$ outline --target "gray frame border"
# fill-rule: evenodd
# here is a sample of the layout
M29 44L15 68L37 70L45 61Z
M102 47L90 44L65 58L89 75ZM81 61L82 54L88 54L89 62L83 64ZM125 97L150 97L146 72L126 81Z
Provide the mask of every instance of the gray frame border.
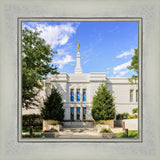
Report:
M143 69L143 18L139 17L18 17L17 20L17 72L17 80L18 78L17 85L17 89L18 93L17 100L17 113L18 117L17 118L17 140L18 142L31 143L72 143L76 142L83 143L142 143L143 141ZM135 139L131 138L129 139L125 138L121 139L115 138L117 139L95 139L97 138L91 139L82 138L84 139L77 138L67 139L43 139L35 138L37 139L22 138L21 135L22 126L21 125L21 112L22 114L21 107L21 95L22 97L21 88L22 88L21 75L22 71L21 70L21 34L22 22L26 22L24 21L29 22L27 21L34 22L64 22L138 22L138 39L139 59L139 63L138 84L139 96L138 107L139 112L138 119L138 137L140 138Z

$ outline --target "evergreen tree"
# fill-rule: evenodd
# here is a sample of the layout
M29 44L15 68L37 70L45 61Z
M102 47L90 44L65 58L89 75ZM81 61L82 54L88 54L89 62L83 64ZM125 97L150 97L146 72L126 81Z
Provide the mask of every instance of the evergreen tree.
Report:
M44 103L44 106L41 110L41 117L45 120L52 120L63 121L64 117L64 109L62 108L63 106L61 94L57 91L57 89L53 87L51 91L51 92L50 96L48 96Z
M99 87L97 93L96 91L96 95L93 98L92 107L92 111L91 109L92 116L94 120L110 120L115 118L115 108L114 99L112 95L110 90L107 89L107 85L106 83L102 83Z

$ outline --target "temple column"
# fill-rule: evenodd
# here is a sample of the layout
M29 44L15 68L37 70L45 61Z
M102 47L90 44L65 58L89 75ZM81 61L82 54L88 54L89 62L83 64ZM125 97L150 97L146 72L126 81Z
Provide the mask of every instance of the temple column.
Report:
M80 120L83 120L83 107L81 105L80 110Z

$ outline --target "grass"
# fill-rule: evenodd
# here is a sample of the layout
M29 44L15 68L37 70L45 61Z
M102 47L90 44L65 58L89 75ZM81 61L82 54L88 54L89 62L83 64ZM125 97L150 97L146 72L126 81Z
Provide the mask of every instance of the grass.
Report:
M37 135L33 134L31 135L22 135L23 138L42 138L42 136L41 135Z
M42 132L42 127L41 126L37 126L33 128L33 132ZM23 127L22 132L29 132L30 131L30 127Z
M128 133L128 137L124 132L116 133L116 137L119 138L138 138L138 130L129 130Z

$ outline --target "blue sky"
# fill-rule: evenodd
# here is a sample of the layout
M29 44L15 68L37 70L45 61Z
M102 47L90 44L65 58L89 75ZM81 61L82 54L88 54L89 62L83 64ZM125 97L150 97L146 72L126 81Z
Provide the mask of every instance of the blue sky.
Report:
M134 48L138 48L138 22L22 22L22 28L26 27L30 29L34 30L35 26L39 31L42 31L40 37L44 38L48 44L50 44L53 50L58 51L57 55L53 56L53 63L57 65L59 73L60 72L74 73L74 69L76 65L77 41L80 43L81 63L82 71L83 73L96 72L105 72L107 77L131 77L134 72L127 69L131 62L131 59L134 53Z

